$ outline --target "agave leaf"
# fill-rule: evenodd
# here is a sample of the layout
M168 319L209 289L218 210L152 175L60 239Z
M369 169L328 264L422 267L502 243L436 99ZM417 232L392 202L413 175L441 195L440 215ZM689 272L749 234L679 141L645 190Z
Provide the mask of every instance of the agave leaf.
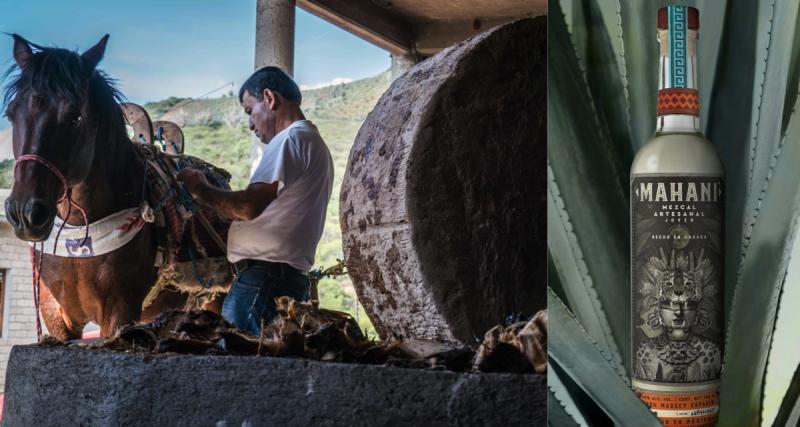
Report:
M708 115L707 136L718 148L726 169L726 232L725 301L726 313L729 313L741 259L742 231L749 176L749 125L754 104L753 94L757 40L756 31L732 31L731 28L756 28L758 21L758 2L747 1L730 3L727 10L725 26L727 29L720 48L718 70L736 70L736 72L722 72L717 74Z
M588 89L595 103L597 118L609 132L609 140L622 164L629 164L632 160L633 154L625 93L623 60L619 26L616 0L605 1L599 4L594 0L562 0L549 3L549 16L563 16L579 65L588 85ZM628 184L623 180L620 185L625 188ZM612 14L607 24L605 15ZM611 47L616 41L615 48ZM615 32L610 35L609 30Z
M623 370L622 362L615 339L602 304L598 298L598 293L595 289L595 285L589 272L586 260L560 193L551 168L548 165L548 195L547 199L548 215L548 249L558 255L552 258L555 269L553 271L558 273L558 282L561 286L560 293L566 297L573 311L579 318L590 336L610 356L617 369Z
M548 278L547 283L550 288L555 292L557 296L561 299L567 304L568 308L572 309L567 300L566 293L560 278L558 274L558 270L556 266L554 258L551 253L549 248L547 252L548 260Z
M800 422L800 367L799 365L793 376L789 387L784 397L777 415L772 425L777 427L788 426L797 426Z
M610 138L622 165L629 165L633 158L633 147L628 109L627 80L626 76L619 2L615 0L596 1L585 0L585 28L590 29L587 42L588 53L582 62L585 68L586 77L601 120L607 123L610 134ZM627 182L621 182L622 187L627 187Z
M799 0L786 0L779 2L759 2L759 30L757 34L757 48L760 54L756 63L754 93L755 105L752 114L749 145L750 152L749 165L749 182L742 247L742 256L747 249L754 224L758 215L759 194L771 169L770 160L781 141L780 137L785 96L787 89L787 77L790 65L790 57L785 52L791 51L795 33Z
M614 59L617 63L617 67L621 77L625 80L625 71L624 46L622 36L622 25L620 11L621 8L619 0L601 0L603 1L592 0L590 3L591 10L596 13L599 20L593 20L592 22L598 24L591 27L593 33L605 33L606 38L601 35L599 41L607 43L612 52Z
M661 426L654 415L633 393L624 378L624 372L619 372L611 362L609 357L593 342L586 332L553 292L548 289L548 313L551 330L548 336L548 354L562 372L595 402L600 408L616 425L629 426Z
M565 408L555 397L552 391L548 390L547 397L547 420L548 426L557 427L567 427L587 425L589 424L579 424L566 412Z
M720 425L756 425L760 420L765 370L775 323L778 302L785 279L800 215L800 169L796 168L800 156L800 119L795 115L790 122L787 132L769 163L769 169L765 183L759 195L759 214L751 235L748 249L743 259L741 274L735 290L726 340L726 355L722 381Z
M800 83L800 26L795 26L794 40L792 44L792 49L789 55L790 59L790 63L787 81L787 91L784 111L783 116L781 132L784 134L789 123L793 107L796 101L798 93L796 89ZM795 22L800 19L800 10L795 18Z
M631 137L635 151L645 144L652 135L655 128L657 83L659 51L657 38L656 13L658 7L655 3L647 1L620 1L620 14L624 51L628 94Z
M712 99L711 95L716 74L721 41L723 34L724 22L728 1L708 0L697 0L696 5L701 12L700 19L700 37L698 41L698 63L700 71L698 82L700 99L701 127L706 130L708 119L707 113Z
M795 381L799 380L796 373L800 364L800 342L797 338L797 325L800 314L795 308L800 298L800 239L796 238L780 298L765 379L762 407L763 425L772 425L782 405L785 409L790 396L792 387L800 387L800 384L792 384L793 373Z
M559 6L563 15L567 30L571 37L572 43L580 62L585 63L588 55L588 44L589 32L585 25L586 21L585 12L585 4L586 0L559 0L558 5L548 4L548 14L558 13Z
M557 426L578 425L585 426L589 425L577 403L573 399L566 387L557 373L550 369L548 372L548 421L550 425Z
M560 382L568 395L568 397L579 410L583 420L582 425L612 425L612 420L607 415L598 403L593 400L561 367L552 357L548 357L548 376L553 375L556 380Z
M559 269L558 273L565 288L575 286L593 288L598 298L591 302L599 304L593 313L605 313L606 321L602 316L582 317L591 311L575 308L584 323L593 322L607 323L610 328L600 325L603 331L612 330L618 351L609 344L610 354L619 354L624 366L628 366L630 342L629 321L629 274L627 264L628 227L626 198L619 182L627 182L627 175L622 169L610 143L607 129L601 125L593 108L594 103L567 34L563 18L560 13L551 13L548 18L549 50L561 53L548 57L548 71L550 76L559 76L549 80L548 88L548 158L552 165L549 189L555 185L570 189L569 193L561 193L559 207L562 219L555 218L547 223L559 224L575 236L565 238L571 243L568 247L571 254L582 254L587 268L576 273ZM566 282L565 275L589 276L591 280ZM553 252L553 258L567 258L571 255ZM558 267L571 268L578 264L564 263ZM612 340L596 336L604 344ZM574 250L577 244L579 252Z
M580 7L579 0L559 0L559 4L564 15L565 23L567 26L569 32L572 33L573 32L574 18L574 10L575 6ZM583 21L579 19L579 23Z

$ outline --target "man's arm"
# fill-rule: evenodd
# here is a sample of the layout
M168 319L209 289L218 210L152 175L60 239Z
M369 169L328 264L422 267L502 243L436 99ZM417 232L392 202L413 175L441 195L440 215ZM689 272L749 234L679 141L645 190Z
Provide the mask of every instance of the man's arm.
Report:
M258 217L269 204L277 198L278 183L252 183L245 190L237 191L231 191L220 189L209 184L202 172L192 169L183 169L177 177L183 182L186 189L198 202L214 210L221 215L233 219L247 221Z

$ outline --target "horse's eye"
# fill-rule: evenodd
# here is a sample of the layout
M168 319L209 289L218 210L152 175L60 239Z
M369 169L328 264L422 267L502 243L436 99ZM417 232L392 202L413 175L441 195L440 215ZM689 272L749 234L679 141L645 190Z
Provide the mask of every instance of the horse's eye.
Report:
M72 120L71 122L74 127L78 127L80 125L82 118L82 116L80 115L76 115Z

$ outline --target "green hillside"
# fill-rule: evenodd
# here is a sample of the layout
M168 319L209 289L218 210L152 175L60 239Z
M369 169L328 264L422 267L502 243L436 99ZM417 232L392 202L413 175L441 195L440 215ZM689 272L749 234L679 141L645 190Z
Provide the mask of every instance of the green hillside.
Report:
M329 147L334 162L335 178L333 195L328 207L325 227L316 256L316 266L330 267L342 258L341 237L338 205L340 188L349 152L359 128L369 112L390 84L390 76L387 71L371 78L311 90L303 91L302 108L307 118L315 124ZM237 189L245 188L248 183L252 140L247 124L247 118L240 107L237 96L230 94L220 98L196 100L170 98L144 106L154 120L162 119L173 121L181 125L185 135L185 153L202 158L232 173L232 188ZM362 309L357 307L355 293L347 276L336 279L325 279L320 282L319 288L321 303L323 307L349 312L358 318L362 326L374 336L374 331Z

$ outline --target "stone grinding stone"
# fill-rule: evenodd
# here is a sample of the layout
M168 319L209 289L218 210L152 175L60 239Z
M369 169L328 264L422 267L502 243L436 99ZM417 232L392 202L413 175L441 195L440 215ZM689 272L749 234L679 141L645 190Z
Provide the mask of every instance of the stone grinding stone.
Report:
M546 16L521 20L483 32L418 64L393 83L364 122L351 151L341 191L340 212L344 252L350 276L360 300L380 335L462 342L474 346L487 330L515 313L532 314L546 305Z
M13 347L10 357L5 387L4 426L118 426L137 425L158 426L338 426L393 425L434 426L546 425L546 377L542 375L469 374L265 357L147 355L31 345Z

